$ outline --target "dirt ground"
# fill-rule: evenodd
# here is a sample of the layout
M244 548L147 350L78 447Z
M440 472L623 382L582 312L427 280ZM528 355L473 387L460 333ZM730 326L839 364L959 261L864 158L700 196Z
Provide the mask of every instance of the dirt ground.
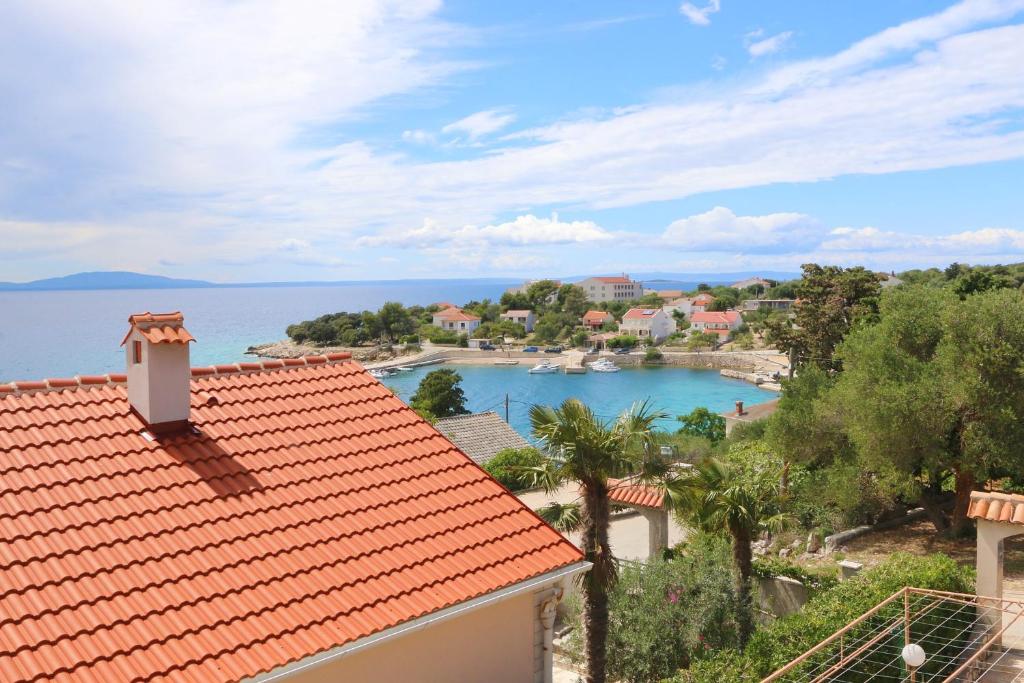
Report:
M975 562L975 540L971 538L953 540L939 536L928 521L919 521L903 527L871 533L851 541L840 552L847 559L862 563L867 567L878 564L892 553L902 551L917 555L943 553L966 565L973 566ZM1004 578L1004 591L1024 592L1024 537L1014 537L1005 541Z

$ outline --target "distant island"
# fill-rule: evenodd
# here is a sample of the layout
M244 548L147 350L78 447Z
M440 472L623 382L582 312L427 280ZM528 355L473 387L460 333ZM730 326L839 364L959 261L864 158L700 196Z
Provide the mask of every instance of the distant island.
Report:
M480 283L518 283L519 278L435 278L379 280L313 281L278 282L221 283L192 279L184 279L125 271L94 271L71 274L66 276L42 279L22 283L0 282L0 292L90 290L168 289L280 287L302 287L368 285L391 283L431 283L456 281L469 284ZM635 279L653 284L703 282L710 284L725 284L758 274L780 280L793 279L799 275L788 273L755 273L751 272L691 274L658 272L634 274ZM563 277L561 280L570 282L585 279L588 275Z

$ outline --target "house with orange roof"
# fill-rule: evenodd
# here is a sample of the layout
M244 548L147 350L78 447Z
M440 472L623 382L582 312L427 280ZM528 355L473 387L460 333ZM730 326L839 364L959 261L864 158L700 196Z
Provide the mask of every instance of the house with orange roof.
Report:
M595 332L600 331L605 324L613 322L614 318L610 312L598 310L588 310L582 318L582 325L590 330Z
M453 306L435 312L432 316L432 324L444 330L454 332L471 334L481 323L481 317L466 312L460 308Z
M190 368L190 335L181 313L132 315L124 341L125 373L0 383L0 515L5 532L0 538L4 627L0 647L0 677L8 680L179 681L547 681L551 670L551 633L556 605L567 581L589 567L578 550L344 353Z
M641 282L632 280L625 274L620 276L604 277L591 277L575 284L585 291L589 301L596 303L615 301L627 301L639 299L643 296L643 286Z
M648 340L654 343L660 343L676 330L675 321L667 315L662 308L632 308L625 313L619 327L620 334L628 334L636 336L642 340Z
M715 300L714 296L706 292L702 292L693 297L680 297L665 304L663 308L668 316L673 316L673 313L678 312L688 317L695 312L703 312Z
M691 331L718 334L720 338L726 338L743 324L741 314L734 310L712 312L708 311L694 312L690 317Z

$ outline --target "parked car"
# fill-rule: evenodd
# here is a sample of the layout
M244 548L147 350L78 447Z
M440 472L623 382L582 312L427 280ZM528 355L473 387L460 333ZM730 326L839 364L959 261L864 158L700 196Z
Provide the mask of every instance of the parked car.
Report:
M627 347L623 347L615 350L616 355L624 355L629 354L632 350L631 348Z
M531 353L538 352L538 347L534 346L527 346L523 348L524 353L525 352L529 352Z
M481 343L478 348L482 350L486 350L489 351L491 350L495 350L496 348L493 344L489 343Z
M563 352L563 346L553 346L545 349L545 353L550 353L557 354Z

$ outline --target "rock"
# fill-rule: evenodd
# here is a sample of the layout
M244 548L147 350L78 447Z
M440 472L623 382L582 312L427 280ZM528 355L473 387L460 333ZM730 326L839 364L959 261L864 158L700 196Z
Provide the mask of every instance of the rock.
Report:
M791 552L791 549L787 547L780 550L778 554L780 558L785 558L789 556Z
M821 537L817 532L813 531L808 534L806 545L806 549L808 553L816 553L821 550Z
M792 550L796 550L799 549L802 543L800 539L795 539L789 546Z

